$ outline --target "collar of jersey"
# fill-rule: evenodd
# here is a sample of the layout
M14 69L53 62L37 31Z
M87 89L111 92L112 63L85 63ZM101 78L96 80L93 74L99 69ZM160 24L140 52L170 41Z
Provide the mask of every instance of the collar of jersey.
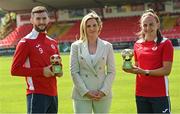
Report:
M137 43L150 42L156 42L157 41L157 37L152 41L145 41L144 38L140 38L137 42Z
M31 32L32 33L30 33L26 36L25 37L25 38L30 39L37 39L39 34L40 33L33 28ZM45 33L46 33L46 32L45 31Z

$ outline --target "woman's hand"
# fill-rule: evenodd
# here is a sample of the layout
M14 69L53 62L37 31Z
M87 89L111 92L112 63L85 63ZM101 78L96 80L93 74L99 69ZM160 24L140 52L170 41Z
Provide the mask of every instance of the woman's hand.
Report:
M134 67L131 69L124 69L122 70L128 73L139 74L145 74L145 70L142 69L136 66L132 66Z
M97 90L91 90L84 95L87 96L89 99L94 100L99 100L106 95L101 91Z
M103 91L98 90L98 99L96 100L99 100L106 95L102 92Z
M138 67L134 66L133 65L132 69L121 69L124 71L128 73L130 73L137 74L137 73L139 69Z
M98 91L94 90L92 90L88 91L85 95L86 96L90 99L95 100L98 95Z

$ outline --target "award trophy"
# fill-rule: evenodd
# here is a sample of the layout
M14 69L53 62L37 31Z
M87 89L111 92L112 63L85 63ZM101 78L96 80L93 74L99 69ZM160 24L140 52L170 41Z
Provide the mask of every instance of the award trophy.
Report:
M57 54L55 54L50 57L50 61L52 65L52 70L55 75L58 74L62 73L61 59L59 55Z
M123 63L123 69L132 69L133 68L131 60L134 54L133 55L133 50L129 49L126 49L122 50L121 54L123 58L124 62Z

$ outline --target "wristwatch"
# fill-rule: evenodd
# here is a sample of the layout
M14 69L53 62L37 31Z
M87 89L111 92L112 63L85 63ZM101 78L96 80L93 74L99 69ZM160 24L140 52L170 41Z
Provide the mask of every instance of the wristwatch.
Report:
M148 76L149 76L150 72L149 70L145 70L145 75Z

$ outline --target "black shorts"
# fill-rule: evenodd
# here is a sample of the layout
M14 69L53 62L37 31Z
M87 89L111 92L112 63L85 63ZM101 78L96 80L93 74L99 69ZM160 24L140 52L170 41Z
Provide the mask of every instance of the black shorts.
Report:
M27 96L27 110L28 114L35 113L57 113L58 111L58 97L56 96L51 96L40 94L30 94L28 95Z
M171 110L170 104L170 100L168 96L162 97L148 97L136 96L137 114L138 112L138 114L145 113L163 113L170 114Z

